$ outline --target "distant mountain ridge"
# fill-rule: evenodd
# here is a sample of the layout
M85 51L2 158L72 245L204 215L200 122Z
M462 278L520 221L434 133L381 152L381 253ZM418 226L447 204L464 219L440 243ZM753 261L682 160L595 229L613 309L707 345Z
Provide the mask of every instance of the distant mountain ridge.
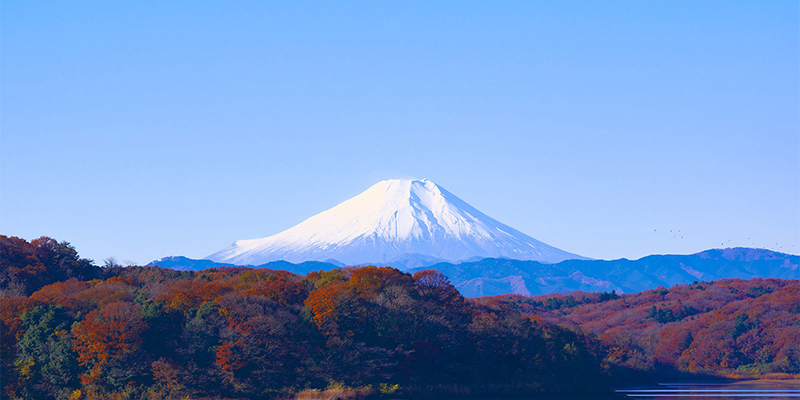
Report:
M571 259L584 259L584 257L564 251L537 240L486 215L430 180L387 180L379 182L362 193L287 230L265 238L238 241L206 258L212 261L242 265L284 260L294 263L309 261L323 261L334 260L349 265L380 264L407 268L440 262L459 262L490 257L501 257L550 263Z
M579 290L589 292L608 292L615 290L620 293L631 293L652 289L659 286L668 287L678 284L687 284L696 281L710 281L725 278L751 279L756 277L790 279L800 279L800 256L775 252L764 249L740 248L714 249L688 255L653 255L634 260L566 260L552 265L535 261L492 258L460 263L441 263L407 270L413 272L424 269L436 269L445 274L462 294L468 297L489 296L514 293L528 295L546 294ZM314 262L292 263L284 261L277 261L250 267L284 270L301 275L318 270L330 270L344 265L326 262ZM168 257L148 264L167 268L196 270L232 265L208 260L195 260L184 257Z
M296 264L285 261L275 261L258 265L249 265L243 266L226 263L220 263L205 259L193 259L181 256L171 256L150 262L145 266L157 266L177 270L186 270L197 271L212 268L239 267L246 267L288 271L300 275L308 274L309 272L323 270L325 271L342 267L345 265L325 262L310 261Z
M696 281L710 281L725 278L736 278L749 279L758 277L769 278L800 279L800 256L774 252L766 249L736 248L713 249L690 255L650 255L637 260L568 260L554 264L542 264L537 262L503 259L484 259L476 262L455 264L443 263L425 267L438 270L448 276L461 293L469 298L513 293L532 295L574 291L578 290L590 292L615 290L621 293L632 293L655 288L659 286L668 287L678 284L687 284Z

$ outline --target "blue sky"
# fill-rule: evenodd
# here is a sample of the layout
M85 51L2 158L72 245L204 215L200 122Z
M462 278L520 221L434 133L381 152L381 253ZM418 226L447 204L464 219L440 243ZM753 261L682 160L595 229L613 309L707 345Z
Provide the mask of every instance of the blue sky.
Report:
M356 195L383 178L429 178L492 217L556 247L593 258L635 258L654 253L690 253L712 248L739 246L764 247L796 254L800 251L800 12L797 1L617 2L574 1L322 2L48 2L3 0L0 13L0 233L31 239L44 235L71 242L83 256L100 261L109 256L142 264L171 254L202 258L237 240L269 236Z

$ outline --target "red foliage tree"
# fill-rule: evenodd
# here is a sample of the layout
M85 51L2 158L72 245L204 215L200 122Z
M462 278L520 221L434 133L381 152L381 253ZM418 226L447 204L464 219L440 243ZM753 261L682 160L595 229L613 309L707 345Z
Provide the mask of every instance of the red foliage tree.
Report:
M167 309L174 310L185 311L191 309L195 309L205 302L217 300L223 295L233 290L229 285L214 281L207 281L199 279L187 280L176 281L169 284L164 294L158 296L156 300L164 303Z
M73 337L73 349L78 355L78 362L82 365L89 365L92 370L84 383L91 383L106 364L115 359L119 359L138 351L142 342L141 334L147 327L138 305L128 302L117 302L108 304L101 308L90 312L82 321L74 326L72 330Z
M307 293L306 286L301 281L291 274L281 271L281 273L276 273L270 274L267 278L256 283L248 289L243 291L243 294L250 296L261 296L269 299L280 305L301 304L306 297Z

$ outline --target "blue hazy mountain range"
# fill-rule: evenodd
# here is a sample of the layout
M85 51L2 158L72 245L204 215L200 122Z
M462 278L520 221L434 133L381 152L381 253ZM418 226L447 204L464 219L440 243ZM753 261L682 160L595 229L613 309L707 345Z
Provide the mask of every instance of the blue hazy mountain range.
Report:
M274 261L259 265L236 265L229 263L221 263L205 259L193 259L181 256L172 256L150 262L145 266L157 266L177 270L187 270L198 271L212 268L235 267L246 267L288 271L300 275L305 275L312 271L327 270L343 267L346 265L336 262L330 262L308 261L296 264L285 261Z
M800 256L752 248L728 248L724 249L713 249L690 255L651 255L635 260L622 259L614 260L567 260L552 264L548 264L535 261L498 258L486 258L470 262L454 263L442 262L405 270L412 273L424 269L436 269L445 274L462 294L468 297L488 296L514 293L528 295L534 295L578 290L592 292L615 290L622 293L633 293L662 286L667 287L678 284L729 278L747 279L756 277L790 279L800 278ZM251 267L283 270L302 275L319 270L327 270L342 267L342 263L332 262L309 261L296 264L284 261L275 261L259 265L247 265ZM179 257L168 257L148 264L177 270L200 270L216 267L234 266L233 264ZM399 260L398 266L409 265Z

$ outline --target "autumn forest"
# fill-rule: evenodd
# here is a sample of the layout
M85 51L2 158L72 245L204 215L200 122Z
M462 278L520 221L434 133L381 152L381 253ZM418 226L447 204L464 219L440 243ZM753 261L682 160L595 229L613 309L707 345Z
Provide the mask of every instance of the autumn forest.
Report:
M81 257L69 243L43 237L32 241L0 235L0 322L2 360L0 364L3 398L55 399L290 398L304 391L350 388L366 396L398 397L504 395L555 393L599 393L624 380L645 380L660 376L699 376L724 378L796 378L800 365L800 281L773 279L726 279L657 289L635 294L577 292L533 297L514 295L468 299L459 294L442 273L430 269L410 274L388 267L351 267L301 276L282 271L248 268L214 268L201 271L178 271L156 267L100 267Z

